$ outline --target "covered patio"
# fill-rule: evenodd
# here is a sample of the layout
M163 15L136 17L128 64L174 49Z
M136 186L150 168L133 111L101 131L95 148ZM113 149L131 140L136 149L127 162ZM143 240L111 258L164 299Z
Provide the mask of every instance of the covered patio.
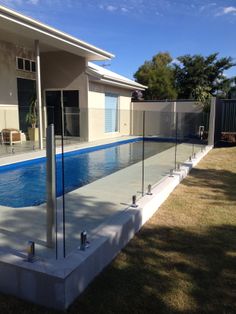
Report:
M88 122L84 114L83 117L79 114L81 109L87 108L88 81L85 72L88 61L95 60L106 60L112 58L112 54L25 16L1 6L0 7L0 56L1 72L0 81L1 85L0 112L1 116L0 121L0 131L5 128L14 128L23 129L23 133L27 133L26 116L29 111L31 98L35 96L37 113L38 141L33 144L35 148L43 149L46 126L53 122L55 125L58 135L66 131L66 127L68 127L67 135L78 136L85 138L88 136ZM64 113L74 114L74 119L70 118L66 126L63 117ZM25 147L33 145L31 143L26 143Z

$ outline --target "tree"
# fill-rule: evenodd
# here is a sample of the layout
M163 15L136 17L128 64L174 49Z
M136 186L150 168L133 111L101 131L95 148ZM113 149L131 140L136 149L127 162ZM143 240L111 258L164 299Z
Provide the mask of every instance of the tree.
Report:
M217 52L206 57L199 55L188 55L182 56L177 58L180 64L175 64L175 78L176 88L178 92L178 98L186 99L193 98L197 90L207 91L210 95L215 96L221 96L225 97L229 91L231 80L224 76L224 71L229 69L235 65L231 57L226 57L218 59L217 60L218 54Z
M210 93L210 88L205 86L198 86L193 90L192 95L192 97L196 100L201 103L205 112L209 112L210 110L210 106L212 95Z
M230 88L228 94L228 98L231 99L236 99L236 77L233 77L232 80Z
M166 52L167 53L159 53L153 57L151 61L146 61L143 65L139 67L138 71L134 75L135 79L141 84L148 86L148 89L144 93L144 98L147 100L154 99L158 100L167 99L176 99L177 95L174 85L175 81L174 74L174 69L171 64L172 60L170 54Z

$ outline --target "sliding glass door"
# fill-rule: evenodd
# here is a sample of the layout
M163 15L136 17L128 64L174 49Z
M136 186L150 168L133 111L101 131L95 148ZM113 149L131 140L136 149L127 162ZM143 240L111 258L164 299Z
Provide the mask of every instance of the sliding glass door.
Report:
M64 136L72 136L80 137L80 126L79 103L79 90L47 90L46 93L47 120L47 125L53 123L55 127L55 134L58 135L64 134Z

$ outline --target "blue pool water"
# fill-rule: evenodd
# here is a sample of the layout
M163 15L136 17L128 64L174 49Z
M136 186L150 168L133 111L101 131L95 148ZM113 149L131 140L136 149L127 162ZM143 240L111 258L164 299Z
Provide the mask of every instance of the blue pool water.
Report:
M137 141L123 144L112 144L102 149L92 148L65 154L64 163L65 192L69 192L126 167L138 162L142 159L142 141L138 140ZM12 207L23 207L39 205L46 201L46 158L33 161L25 162L10 166L0 167L0 205ZM145 159L174 145L172 143L165 143L161 142L145 141ZM62 163L61 156L58 156L56 161L57 173L57 196L61 196L63 191L62 186Z

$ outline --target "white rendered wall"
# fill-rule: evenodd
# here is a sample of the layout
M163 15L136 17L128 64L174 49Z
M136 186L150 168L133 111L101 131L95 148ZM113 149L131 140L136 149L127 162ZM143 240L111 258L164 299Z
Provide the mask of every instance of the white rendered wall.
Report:
M19 128L18 102L17 87L17 78L31 79L35 79L35 73L33 73L22 71L18 71L16 68L16 57L26 58L27 59L34 60L34 54L30 51L25 48L19 47L5 41L0 41L0 105L0 131L4 128Z
M88 103L88 110L89 132L89 141L95 140L109 138L117 137L130 134L130 113L131 95L131 91L124 89L103 84L93 82L89 82ZM119 110L118 119L118 132L110 133L105 133L105 93L110 93L118 95L118 106Z
M19 129L19 123L18 106L16 105L5 105L1 104L0 107L0 132L2 129L9 128L14 128Z
M42 84L43 98L45 95L45 90L79 90L79 108L81 109L81 113L78 117L78 125L80 125L80 134L83 139L88 139L88 125L87 110L88 94L88 88L87 75L85 74L86 64L86 59L69 53L64 51L54 51L52 52L46 52L41 54L41 70ZM44 98L43 104L45 113L46 102Z

